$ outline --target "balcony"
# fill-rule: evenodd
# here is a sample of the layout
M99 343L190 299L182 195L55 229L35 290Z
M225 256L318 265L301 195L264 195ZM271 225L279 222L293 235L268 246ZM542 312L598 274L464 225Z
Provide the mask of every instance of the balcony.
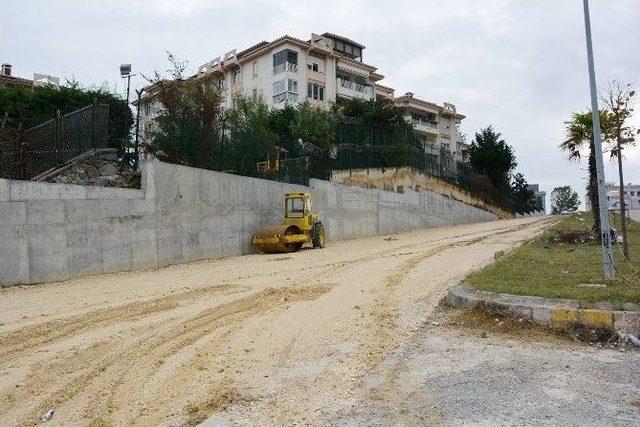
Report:
M352 81L346 80L341 78L337 78L337 94L343 96L351 98L356 98L368 100L372 100L374 96L373 93L373 88L372 86L356 83Z
M438 126L437 122L428 121L421 119L412 118L412 122L415 129L419 131L427 133L438 134Z
M298 101L298 95L297 93L289 92L284 92L273 96L273 103L274 105L279 104L284 102L287 104L297 103Z
M280 74L284 72L288 72L297 73L297 64L288 62L284 62L286 63L283 63L273 67L273 75L275 75Z

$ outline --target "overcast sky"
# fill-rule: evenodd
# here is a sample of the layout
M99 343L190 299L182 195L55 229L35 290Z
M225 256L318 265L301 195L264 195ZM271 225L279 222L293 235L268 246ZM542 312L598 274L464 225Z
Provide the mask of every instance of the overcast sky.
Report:
M0 0L0 61L14 64L14 75L32 77L34 72L74 78L86 85L108 82L124 94L124 85L119 76L119 63L131 62L136 73L167 69L166 50L189 61L190 70L234 48L240 50L262 40L270 41L286 33L307 40L311 33L333 32L365 44L364 61L378 68L385 77L381 83L396 89L396 97L408 91L433 102L452 102L466 118L461 125L470 140L478 129L491 123L515 149L519 168L530 183L538 183L549 193L554 186L570 184L583 196L586 164L569 163L557 148L564 135L564 121L569 119L572 111L583 110L590 106L581 0L458 0L384 1L360 0L333 2L304 1L178 0L139 1L93 0L70 1ZM591 0L591 12L597 81L601 87L613 78L640 86L640 0ZM640 145L627 151L624 181L640 183ZM617 181L616 165L607 159L606 181ZM633 121L640 126L640 103Z

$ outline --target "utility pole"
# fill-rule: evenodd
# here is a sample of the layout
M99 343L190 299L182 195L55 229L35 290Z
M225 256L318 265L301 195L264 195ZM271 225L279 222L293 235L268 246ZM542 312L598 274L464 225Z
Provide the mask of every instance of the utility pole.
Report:
M617 140L618 166L620 185L619 189L621 225L623 238L623 254L625 258L629 259L628 246L628 241L626 219L626 203L624 195L625 191L624 190L623 165L622 164L622 146L621 141L622 137L618 133Z
M588 0L583 0L587 56L590 87L593 131L596 164L598 197L601 234L603 267L604 278L609 279L614 277L614 271L607 200L602 151L600 121L597 94L592 45L590 20Z

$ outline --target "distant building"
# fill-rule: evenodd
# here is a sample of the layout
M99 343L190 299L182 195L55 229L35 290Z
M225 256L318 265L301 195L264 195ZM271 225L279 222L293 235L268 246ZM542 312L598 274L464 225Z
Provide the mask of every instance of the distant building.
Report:
M35 86L42 86L49 85L58 88L59 86L59 78L53 76L35 73L33 79L28 79L20 77L14 76L12 72L12 64L5 63L1 65L0 76L0 87L20 86L26 88L31 88Z
M348 99L376 100L401 107L425 145L425 149L446 149L452 153L456 160L466 160L466 153L469 146L463 143L458 127L465 116L457 112L455 106L449 103L438 104L416 98L411 91L400 97L394 98L394 89L379 83L384 77L375 67L364 62L363 57L364 45L345 37L331 33L313 34L307 40L285 35L270 42L264 41L241 51L232 50L200 66L196 75L189 77L207 84L215 85L221 92L225 109L235 106L239 96L255 99L261 98L272 108L277 109L305 102L324 108ZM155 94L160 87L151 85L146 88L142 98L140 126L144 136L152 127L155 119L161 111L161 105Z
M625 200L626 209L630 211L635 211L636 216L640 214L640 185L635 185L630 183L625 186L623 195ZM607 194L608 210L620 210L620 192L619 194L620 187L610 183L607 186ZM587 194L585 208L587 211L591 211L591 203Z
M394 103L397 107L403 108L405 112L407 119L411 121L416 132L428 146L433 147L437 150L444 148L454 155L457 160L467 160L467 151L470 146L464 143L458 127L462 120L465 116L456 112L455 106L446 102L441 106L434 103L417 98L412 92L407 92L405 95L395 98Z
M534 193L536 200L536 202L537 210L546 212L546 192L544 191L540 191L539 189L539 185L537 184L530 184L529 186L528 184L528 189Z

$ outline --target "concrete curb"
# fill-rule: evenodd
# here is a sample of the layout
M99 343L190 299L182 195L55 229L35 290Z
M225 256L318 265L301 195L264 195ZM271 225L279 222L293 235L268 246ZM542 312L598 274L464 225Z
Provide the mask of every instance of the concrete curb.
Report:
M449 290L447 300L452 306L460 308L485 307L490 307L492 312L501 312L515 314L532 322L561 329L566 328L568 324L577 322L593 327L611 328L624 333L640 334L640 313L637 309L625 311L603 308L604 304L597 304L593 307L583 307L578 300L560 299L553 299L531 296L522 296L475 290L471 289L464 281Z

